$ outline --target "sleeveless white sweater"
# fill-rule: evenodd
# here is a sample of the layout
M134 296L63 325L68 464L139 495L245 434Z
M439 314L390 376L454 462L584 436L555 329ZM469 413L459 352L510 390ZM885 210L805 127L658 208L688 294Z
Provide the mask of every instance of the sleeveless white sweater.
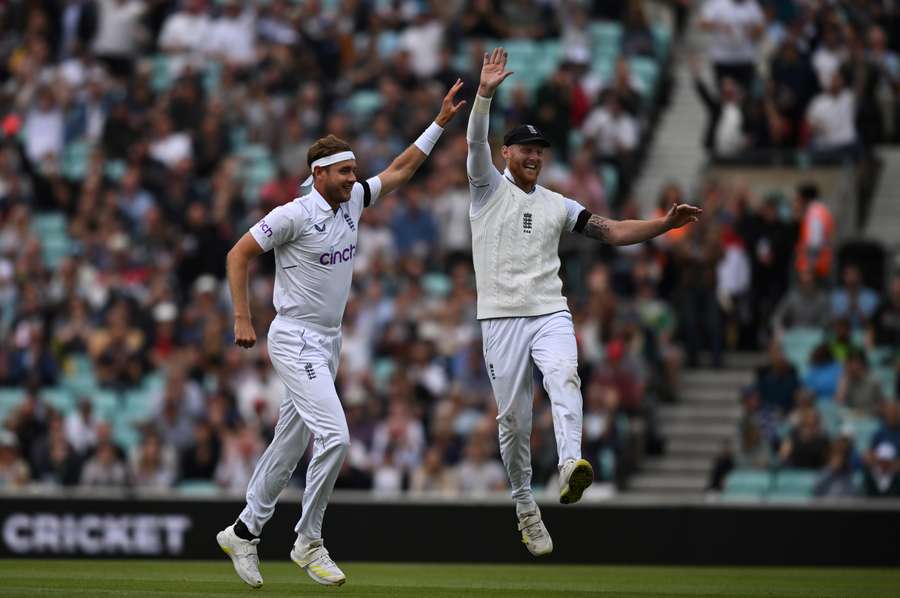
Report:
M476 277L478 319L537 316L569 309L562 293L562 282L559 276L560 262L558 254L559 240L566 224L567 212L563 196L539 186L531 193L526 193L504 176L501 183L475 215L471 216L473 260Z

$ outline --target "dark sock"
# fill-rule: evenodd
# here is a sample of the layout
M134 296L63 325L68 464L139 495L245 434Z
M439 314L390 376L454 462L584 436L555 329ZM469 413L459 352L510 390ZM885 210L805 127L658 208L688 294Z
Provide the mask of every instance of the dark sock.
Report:
M237 536L245 540L251 541L258 537L252 534L242 520L238 519L234 525L234 531Z

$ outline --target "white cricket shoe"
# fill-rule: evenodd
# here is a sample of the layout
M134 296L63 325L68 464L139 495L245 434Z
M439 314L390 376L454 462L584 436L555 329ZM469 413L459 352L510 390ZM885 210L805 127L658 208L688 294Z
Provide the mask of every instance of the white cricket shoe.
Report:
M593 469L590 463L584 459L569 459L562 466L560 472L561 487L560 494L560 503L565 504L574 504L580 500L584 491L593 483Z
M522 541L530 553L535 556L541 556L551 553L553 549L553 542L545 526L542 521L539 508L536 505L534 510L518 514L518 528L522 535Z
M236 535L232 525L219 532L215 538L223 551L231 558L236 572L243 581L254 588L260 588L263 584L263 580L259 571L259 564L257 548L260 539L246 540Z
M301 544L299 536L290 554L292 561L305 570L312 579L321 585L342 585L346 580L345 575L331 558L321 539L315 540L305 545Z

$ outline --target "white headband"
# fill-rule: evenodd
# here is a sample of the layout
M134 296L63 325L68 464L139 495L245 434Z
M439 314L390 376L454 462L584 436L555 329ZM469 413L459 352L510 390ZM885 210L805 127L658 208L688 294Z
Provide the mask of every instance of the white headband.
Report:
M313 175L315 167L323 167L347 160L355 160L355 154L351 151L345 151L323 157L316 160L310 165L311 173L307 178L299 187L299 192L300 196L308 194L313 185Z

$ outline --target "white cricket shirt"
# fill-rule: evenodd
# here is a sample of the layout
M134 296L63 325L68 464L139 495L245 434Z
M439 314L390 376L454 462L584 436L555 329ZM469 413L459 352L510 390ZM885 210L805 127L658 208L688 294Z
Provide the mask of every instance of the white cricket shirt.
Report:
M273 303L278 315L299 319L326 328L339 328L350 291L353 269L353 260L357 252L358 225L363 209L375 202L381 192L381 180L376 176L354 186L349 200L341 204L336 213L315 188L307 195L275 208L249 230L264 252L274 248L276 269Z

